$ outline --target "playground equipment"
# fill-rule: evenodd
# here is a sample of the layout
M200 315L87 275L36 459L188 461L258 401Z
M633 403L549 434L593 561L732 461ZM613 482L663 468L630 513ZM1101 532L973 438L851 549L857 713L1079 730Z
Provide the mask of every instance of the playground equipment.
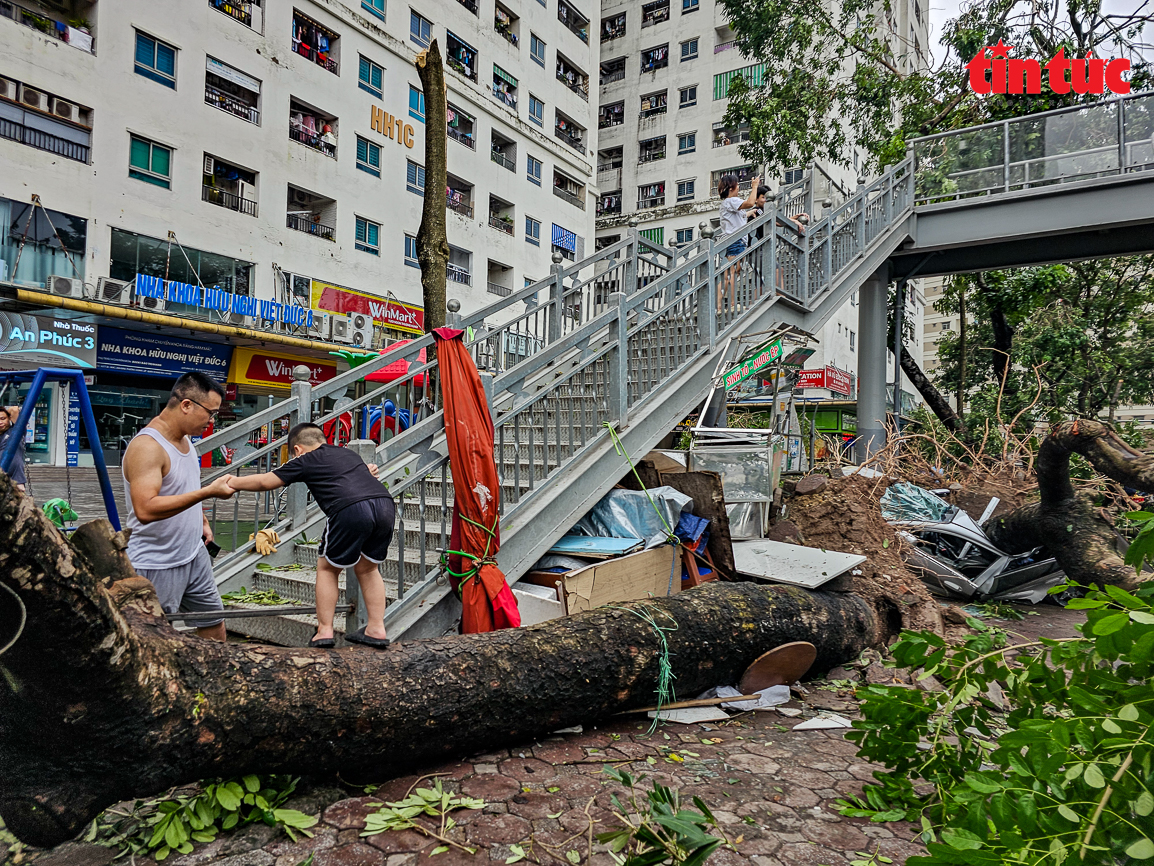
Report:
M0 375L0 385L6 386L14 383L31 382L30 388L22 403L20 414L14 426L14 432L0 458L0 469L6 473L10 470L14 458L45 385L48 381L68 384L78 399L81 419L88 437L108 519L117 532L122 529L108 471L101 446L92 406L82 371L41 367L34 371L21 371L7 372Z

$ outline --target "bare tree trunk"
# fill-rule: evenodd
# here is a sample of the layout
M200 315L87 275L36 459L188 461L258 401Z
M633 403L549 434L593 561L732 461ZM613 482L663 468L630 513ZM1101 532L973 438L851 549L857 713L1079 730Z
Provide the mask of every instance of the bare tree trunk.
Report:
M425 190L420 226L417 235L417 258L420 266L426 333L446 325L446 265L449 255L446 222L447 156L447 98L442 59L436 38L429 48L417 55L416 64L425 97Z
M928 378L908 351L903 348L901 363L902 371L926 401L927 405L950 432L960 436L965 431L961 420L950 406L947 400Z
M992 522L987 532L994 543L1010 553L1023 552L1038 546L1045 546L1073 581L1083 584L1115 584L1131 590L1139 581L1135 569L1125 564L1116 549L1117 534L1107 513L1093 504L1089 497L1077 493L1071 481L1069 463L1071 454L1080 454L1099 472L1127 486L1146 492L1154 492L1154 455L1135 450L1122 440L1110 425L1098 421L1079 419L1058 424L1041 445L1035 465L1039 483L1040 501L1022 507Z
M552 730L654 702L663 641L648 619L665 626L676 691L683 698L714 685L734 682L753 658L792 639L810 641L818 648L817 670L827 670L888 637L874 606L856 595L806 591L786 586L715 582L668 598L592 611L540 626L402 643L384 652L362 648L312 650L207 641L173 630L163 618L150 582L135 576L124 552L126 537L101 520L82 527L72 544L0 474L0 584L16 593L0 592L0 646L8 642L28 612L21 636L2 658L5 676L0 692L0 817L19 839L45 848L76 836L102 809L119 800L147 796L198 779L254 773L332 774L379 780L414 766L540 737Z

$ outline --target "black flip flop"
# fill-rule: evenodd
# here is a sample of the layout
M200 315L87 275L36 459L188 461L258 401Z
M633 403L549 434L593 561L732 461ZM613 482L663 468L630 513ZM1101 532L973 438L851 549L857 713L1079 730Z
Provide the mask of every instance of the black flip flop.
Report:
M308 646L310 648L335 648L335 638L319 638L315 637L309 641Z
M365 634L365 629L361 628L354 632L345 634L345 640L351 643L358 643L375 648L382 649L387 648L391 643L388 638L380 639Z

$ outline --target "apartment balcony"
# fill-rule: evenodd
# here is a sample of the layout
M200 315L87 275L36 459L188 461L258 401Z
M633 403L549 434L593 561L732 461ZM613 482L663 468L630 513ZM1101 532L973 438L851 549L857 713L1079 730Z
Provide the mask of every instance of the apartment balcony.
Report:
M723 42L715 45L714 50L715 54L734 49L736 45L734 40Z
M589 19L564 0L558 0L558 19L572 32L588 45L588 35Z
M248 104L232 95L225 92L206 83L205 88L205 103L234 115L248 122L259 125L260 121L260 111L255 106Z
M665 197L663 194L662 196L639 199L637 206L638 210L649 209L663 206L665 203Z
M514 233L513 221L511 217L506 217L496 214L490 213L488 221L488 225L493 228L506 234L512 236Z
M622 200L620 192L598 198L596 213L598 217L609 215L619 215L622 211Z
M626 74L624 68L613 70L613 71L602 73L600 77L599 83L603 85L625 80Z
M512 172L516 172L516 162L505 154L495 149L491 151L491 158L493 162L503 167Z
M298 142L331 158L336 159L336 144L324 141L322 136L315 133L311 133L302 128L299 129L290 127L289 132L290 139Z
M558 127L555 127L555 136L562 141L584 155L584 147L582 139L580 137Z
M473 206L462 198L453 197L452 191L447 196L446 204L447 208L467 218L472 219L474 214L474 210Z
M21 143L33 148L45 151L64 158L87 163L90 155L90 145L80 144L27 126L23 124L0 117L0 138Z
M326 52L322 52L315 48L307 47L302 43L295 46L295 53L315 63L335 75L339 75L339 62L333 57Z
M446 263L446 280L465 285L471 285L472 281L471 274L467 269L451 263Z
M619 166L618 168L603 170L598 169L597 178L597 184L600 189L620 189L622 185L622 171Z
M252 2L245 2L245 0L208 0L208 6L232 18L245 26L260 32L262 28L259 18L254 17L254 12L259 12L261 8L260 0L252 0Z
M475 15L478 15L478 3L474 0L458 0L459 3Z
M487 282L487 292L502 297L507 297L511 295L514 290L510 287L504 286L491 282Z
M317 236L328 241L335 242L335 229L331 226L322 224L316 216L303 213L288 213L286 223L288 228Z
M662 160L666 159L666 149L663 147L658 150L643 151L639 153L638 164L640 165Z
M74 27L64 21L6 0L0 0L0 18L7 18L37 31L47 37L53 38L72 47L90 54L95 54L95 38L89 31L88 26ZM83 17L83 11L92 9L95 3L78 3L75 14Z
M258 216L257 209L257 202L209 185L202 185L202 201L254 217ZM294 218L291 214L289 220ZM293 227L290 222L289 228Z
M586 209L584 198L571 192L554 185L553 190L554 195L574 206L582 210Z
M451 127L447 127L447 134L449 138L454 140L472 150L476 150L476 143L472 134L462 132Z

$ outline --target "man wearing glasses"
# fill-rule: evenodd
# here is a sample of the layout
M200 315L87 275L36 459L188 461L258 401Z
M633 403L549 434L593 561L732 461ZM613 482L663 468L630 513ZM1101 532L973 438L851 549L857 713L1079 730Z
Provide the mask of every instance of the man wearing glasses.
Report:
M153 582L164 612L222 610L223 606L212 573L212 562L205 545L214 535L199 503L209 498L229 499L233 494L225 477L201 488L200 460L189 437L202 434L219 411L226 388L200 372L190 372L179 377L163 410L133 438L125 452L122 464L128 513L126 522L131 531L127 553L137 573ZM222 620L197 627L198 636L224 641L227 634Z

